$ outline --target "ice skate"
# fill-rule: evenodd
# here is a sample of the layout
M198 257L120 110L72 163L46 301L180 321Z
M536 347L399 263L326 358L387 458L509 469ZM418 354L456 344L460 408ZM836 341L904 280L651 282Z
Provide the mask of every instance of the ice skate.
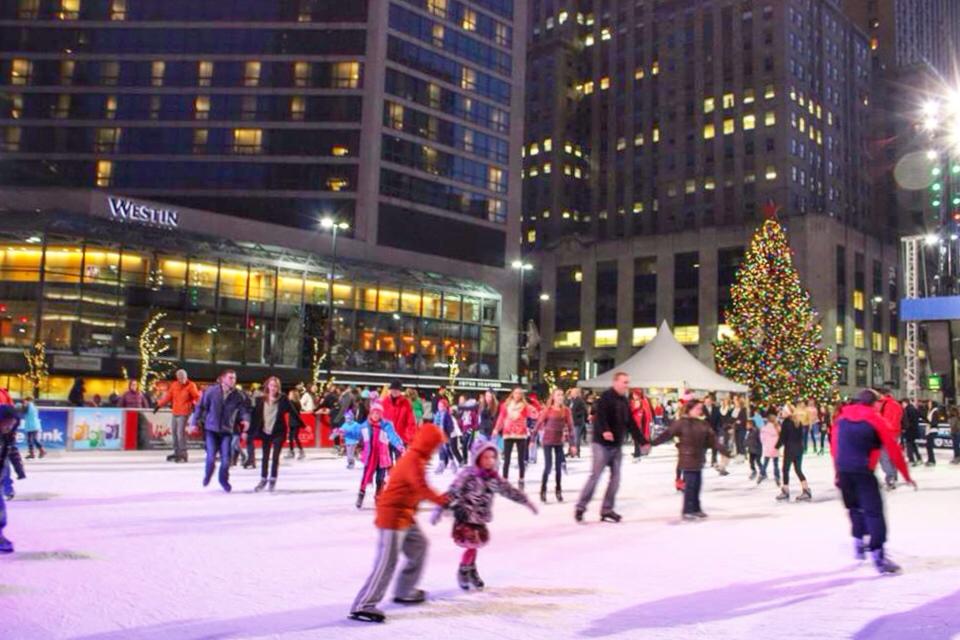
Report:
M383 623L386 617L384 613L376 609L368 609L351 612L349 616L350 618L358 621L378 623Z
M291 450L286 454L285 453L284 458L289 459L293 459L295 456L293 451Z
M393 599L393 603L407 605L415 605L423 603L426 601L426 592L420 589L416 589L409 594L404 596L397 596Z
M883 548L871 551L874 565L880 574L888 574L892 575L901 573L901 567L885 556Z
M720 477L726 476L730 474L730 472L725 469L719 469L718 471L718 475L722 476Z
M469 590L471 585L470 576L470 567L467 565L460 565L457 578L459 587L464 590Z
M767 475L765 474L760 474L757 480L757 485L761 484L767 479Z
M622 521L622 516L614 511L612 510L601 514L601 521L604 522L618 523Z
M790 496L788 487L782 486L781 488L781 492L777 495L776 500L781 502L785 501L789 501Z
M749 481L750 479L751 481L756 479L758 475L756 471L753 471L749 477Z
M886 480L885 485L886 490L891 491L896 489L897 487L896 481L892 480Z
M705 512L701 511L698 511L692 514L699 519L705 519L709 517Z
M808 502L812 500L812 494L810 490L805 488L802 492L796 499L797 502Z
M865 544L862 539L855 539L854 544L855 560L862 561L866 559L866 549Z
M695 514L691 513L683 513L682 516L682 520L685 521L691 522L699 520L699 519Z
M547 502L547 491L545 487L542 487L540 493L540 500L543 504Z
M256 468L256 464L254 461L248 460L243 464L243 469L251 469Z
M484 590L485 584L478 574L475 563L469 567L469 577L470 581L474 588L478 590Z
M561 488L557 488L555 492L555 495L557 502L563 502L563 497L562 490Z
M585 510L581 508L577 507L575 511L575 521L579 523L583 522Z
M45 449L41 448L39 451L39 458L41 459L45 457L46 456L46 452Z
M302 449L299 453L297 460L305 460L306 456L305 457L305 453Z
M174 462L178 461L178 457L177 454L171 454L166 457L166 461L170 462Z
M364 500L365 492L361 490L362 491L359 491L356 503L356 507L358 510L362 508L362 505Z
M929 461L924 465L927 467L934 467L936 464L936 462L934 461Z
M276 483L277 482L276 478L271 478L268 483L268 487L267 488L268 492L272 492L271 493L275 491Z
M230 483L227 481L222 481L224 482L220 482L220 484L224 492L229 493L232 491L232 487Z
M209 473L205 473L204 478L202 484L203 487L207 487L209 484L212 478L212 471Z
M5 554L14 553L14 547L12 542L1 534L0 535L0 553Z
M257 485L254 490L256 492L260 492L265 489L267 484L267 481L264 477Z
M524 479L520 479L518 483L518 486L521 491L523 491L525 487L525 484Z

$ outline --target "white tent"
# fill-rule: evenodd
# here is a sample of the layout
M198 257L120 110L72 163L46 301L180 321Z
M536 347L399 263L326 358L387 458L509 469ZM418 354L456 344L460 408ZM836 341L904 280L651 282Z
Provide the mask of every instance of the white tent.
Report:
M629 374L631 387L646 388L652 387L686 389L708 391L746 392L748 388L721 375L702 363L677 341L665 320L661 325L655 338L635 354L612 370L591 379L579 382L579 386L589 388L605 388L611 386L614 373L620 371Z

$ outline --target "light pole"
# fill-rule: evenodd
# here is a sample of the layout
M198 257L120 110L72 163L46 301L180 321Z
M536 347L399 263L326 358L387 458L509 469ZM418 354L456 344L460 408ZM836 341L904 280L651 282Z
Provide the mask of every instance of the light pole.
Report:
M518 382L522 382L522 355L521 340L524 330L523 324L524 320L523 314L524 308L524 275L526 271L533 269L533 265L518 259L511 262L511 267L519 272L519 296L518 319L517 363L517 370Z
M332 377L332 345L334 333L334 325L335 315L333 298L337 253L337 241L338 231L349 229L349 224L344 221L338 221L331 217L323 217L320 222L321 228L330 231L332 235L332 254L328 280L327 297L328 318L325 334L325 354L326 376L328 384Z

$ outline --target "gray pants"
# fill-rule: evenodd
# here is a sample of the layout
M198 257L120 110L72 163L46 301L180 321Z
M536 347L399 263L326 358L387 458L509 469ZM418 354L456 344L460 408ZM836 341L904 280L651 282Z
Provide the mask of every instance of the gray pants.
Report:
M622 457L622 449L618 446L609 446L593 442L592 447L593 461L591 473L580 495L577 505L577 510L585 510L587 505L592 498L601 474L607 466L610 470L610 480L603 501L601 513L606 513L614 510L616 495L619 488Z
M400 530L392 529L379 529L379 536L376 559L373 570L354 601L351 612L374 610L379 602L383 599L395 572L399 552L401 551L407 559L395 586L395 596L400 597L411 597L422 574L428 543L418 525L414 523L409 528Z
M347 459L347 468L350 469L355 468L356 444L345 444L345 451Z
M188 416L178 416L174 415L172 418L173 452L176 456L187 457L187 442L185 429Z
M879 462L884 472L886 482L896 482L898 474L897 473L896 468L886 451L881 451Z

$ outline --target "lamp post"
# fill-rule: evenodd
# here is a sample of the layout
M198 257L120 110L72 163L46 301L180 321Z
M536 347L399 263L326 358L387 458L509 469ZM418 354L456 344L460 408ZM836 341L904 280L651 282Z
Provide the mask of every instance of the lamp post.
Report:
M337 240L338 232L348 230L350 225L344 221L338 221L331 217L323 217L320 222L321 229L330 231L332 235L332 254L328 280L327 297L327 306L328 310L327 327L325 333L325 354L326 376L328 383L332 378L332 346L334 331L333 323L335 318L333 295L337 255Z
M522 382L522 359L521 338L524 330L523 323L524 319L523 315L524 305L524 275L526 271L533 269L533 265L518 259L511 262L511 267L519 272L519 296L518 319L517 363L517 370L518 382Z

